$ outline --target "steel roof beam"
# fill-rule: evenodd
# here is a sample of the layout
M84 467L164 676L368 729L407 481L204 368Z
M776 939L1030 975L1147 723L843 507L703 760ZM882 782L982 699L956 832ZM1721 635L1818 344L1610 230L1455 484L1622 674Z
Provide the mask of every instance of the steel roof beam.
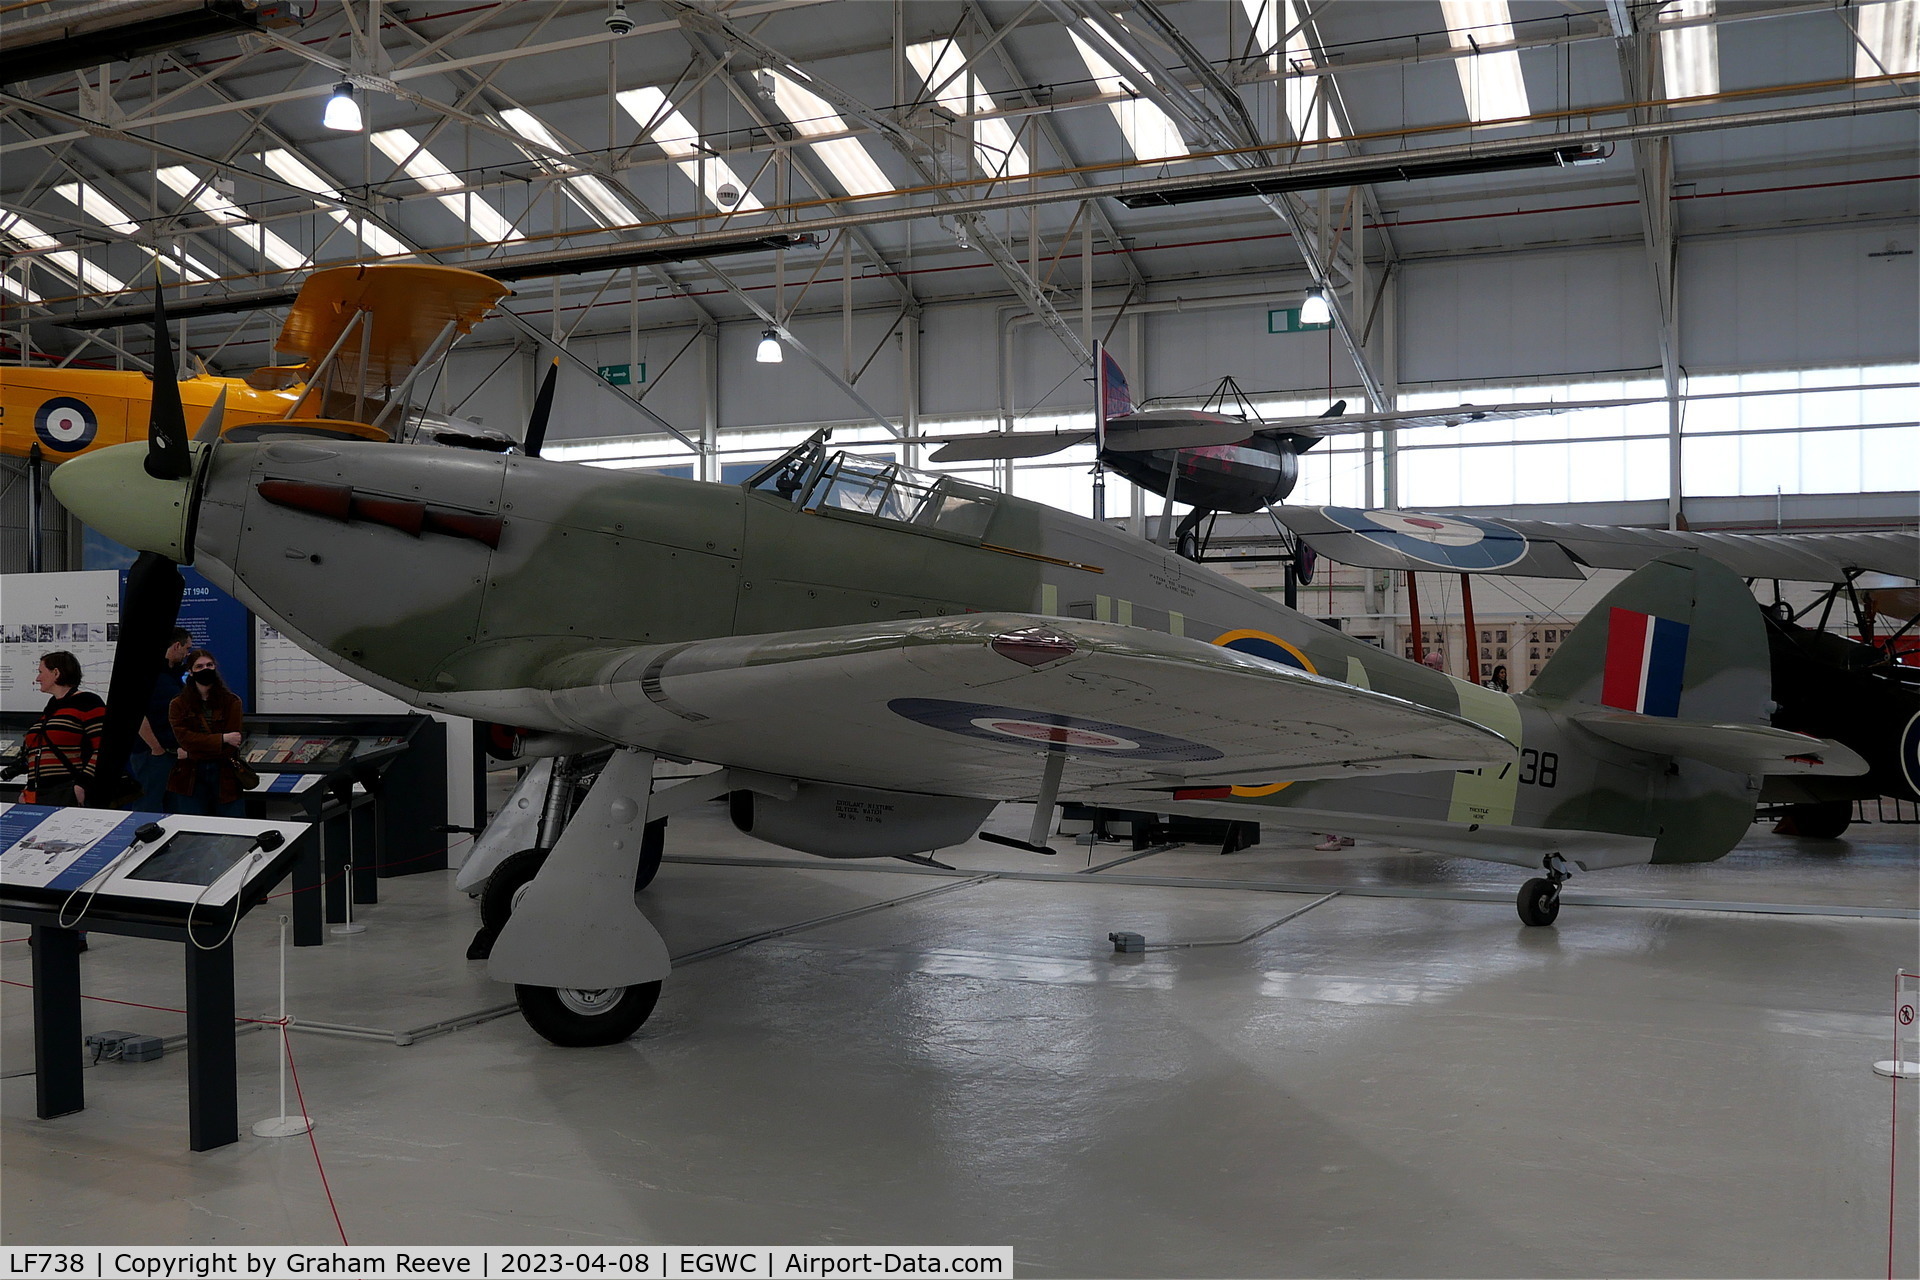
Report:
M844 117L856 119L877 131L929 186L941 182L931 147L888 112L878 111L824 79L814 76L785 55L734 24L730 17L722 17L682 0L664 0L685 25L788 75L828 102ZM1057 310L1008 247L984 220L966 213L958 213L971 240L1003 275L1022 301L1080 362L1092 364L1091 348ZM961 207L956 192L942 191L937 194L946 208L937 206L924 212L942 214Z

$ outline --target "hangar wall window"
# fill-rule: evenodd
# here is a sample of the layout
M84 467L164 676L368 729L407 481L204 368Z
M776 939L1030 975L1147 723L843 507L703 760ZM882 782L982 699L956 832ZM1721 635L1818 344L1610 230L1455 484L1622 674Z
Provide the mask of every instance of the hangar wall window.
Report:
M1683 491L1690 495L1771 495L1775 493L1886 492L1920 487L1920 425L1915 424L1915 392L1920 380L1920 364L1700 376L1690 381L1683 419Z

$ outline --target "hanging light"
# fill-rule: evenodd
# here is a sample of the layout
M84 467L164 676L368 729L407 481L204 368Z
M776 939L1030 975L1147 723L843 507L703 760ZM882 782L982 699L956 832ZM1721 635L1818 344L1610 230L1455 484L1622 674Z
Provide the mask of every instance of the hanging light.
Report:
M760 363L781 363L783 359L783 349L776 330L770 327L765 329L756 351L756 361Z
M337 84L326 105L323 116L323 125L330 129L343 132L360 132L363 127L362 113L353 95L353 87L350 81L343 81Z
M1323 290L1318 287L1308 292L1299 310L1299 324L1304 325L1325 325L1331 323L1332 315Z

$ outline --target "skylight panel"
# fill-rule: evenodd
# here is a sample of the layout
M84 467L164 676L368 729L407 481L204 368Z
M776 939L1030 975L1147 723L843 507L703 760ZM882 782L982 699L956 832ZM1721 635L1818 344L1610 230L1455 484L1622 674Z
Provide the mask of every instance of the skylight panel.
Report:
M1252 26L1256 47L1271 51L1286 35L1284 55L1289 73L1283 78L1286 116L1296 138L1303 141L1317 141L1321 135L1317 94L1332 84L1326 78L1295 73L1317 67L1294 0L1240 0ZM1271 52L1266 59L1269 69L1279 70L1281 54ZM1326 137L1340 136L1337 125L1329 113Z
M1531 114L1517 50L1508 49L1489 53L1474 52L1471 56L1454 60L1470 119L1475 122L1511 119ZM1494 44L1512 44L1514 37L1507 0L1440 0L1450 42L1455 49L1475 49Z
M995 105L978 79L969 71L961 71L966 59L951 39L911 45L905 50L908 61L934 93L939 106L964 120ZM974 151L983 170L993 176L1021 176L1032 169L1026 151L1018 144L1013 128L1001 118L971 120Z
M1857 39L1854 75L1860 78L1920 72L1920 4L1913 0L1890 0L1886 3L1861 4L1853 9Z
M86 215L109 229L123 235L135 235L140 229L124 212L92 187L81 183L55 185L54 193L82 210Z
M524 239L523 235L477 193L462 191L463 184L440 161L405 130L397 129L374 132L369 136L375 146L426 190L443 193L436 198L482 240L497 243Z
M603 226L624 226L636 221L634 214L618 197L606 181L594 175L583 174L567 179L565 186L569 199ZM523 109L513 108L501 112L503 121L514 131L551 150L564 153L568 150L539 119ZM547 155L522 148L530 158L552 172L573 173L576 167Z
M1141 160L1185 156L1189 150L1175 123L1158 105L1143 97L1133 96L1126 101L1110 103L1113 115L1136 157ZM1104 95L1133 94L1132 88L1102 52L1098 51L1075 29L1068 30L1099 91ZM1125 60L1124 52L1109 45L1108 50Z
M664 92L650 86L617 92L616 101L648 134L649 139L676 160L678 168L701 188L710 203L730 213L751 212L765 208L726 161L706 151L700 144L697 133L681 113L669 105ZM739 197L730 206L718 198L719 188L730 185Z
M327 179L287 149L274 149L261 154L261 162L283 181L318 195L337 198L341 193ZM322 212L353 233L378 256L404 256L410 252L406 246L378 225L334 207L323 207Z
M0 272L0 288L13 295L21 301L30 304L37 304L43 301L41 296L20 282L5 274Z
M857 138L842 137L812 144L812 151L827 166L841 186L850 196L875 195L893 190L894 186ZM811 137L848 132L846 123L828 102L785 75L773 71L775 104L800 135Z
M47 261L86 288L101 292L117 292L126 289L125 283L107 271L86 260L75 250L58 250L60 242L21 214L0 212L0 233L38 250L56 250L45 255Z
M1710 22L1662 30L1660 36L1666 95L1670 97L1689 97L1717 94L1720 89L1717 50L1717 30ZM1715 12L1715 0L1679 0L1661 11L1660 20L1664 24L1680 19L1711 19Z
M284 270L299 270L310 264L308 258L283 239L262 225L247 218L224 194L205 184L189 169L183 166L172 166L157 170L156 176L178 195L186 199L202 212L222 225L233 235L277 267Z
M84 183L70 183L53 186L54 193L82 210L86 215L109 229L123 235L134 236L141 229L126 213L96 189ZM217 278L217 273L176 246L171 246L163 252L140 246L148 254L165 262L183 278L195 282L206 282Z

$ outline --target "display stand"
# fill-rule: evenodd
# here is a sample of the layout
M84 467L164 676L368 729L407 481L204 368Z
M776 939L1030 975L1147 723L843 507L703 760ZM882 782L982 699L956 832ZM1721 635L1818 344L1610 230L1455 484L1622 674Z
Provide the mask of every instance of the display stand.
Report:
M0 918L32 927L37 1116L45 1120L84 1109L84 1062L78 929L181 943L185 968L190 1148L201 1152L238 1141L232 931L240 916L264 898L298 858L308 830L305 824L0 804ZM52 840L62 823L91 823L100 833ZM221 845L234 861L224 867L199 848Z
M381 877L444 869L445 773L444 726L426 715L380 715L248 717L240 755L261 775L259 784L247 794L249 815L268 818L296 814L320 827L320 836L294 871L293 940L296 946L321 946L330 926L350 924L350 905L376 904ZM437 849L439 854L420 855L422 849Z

